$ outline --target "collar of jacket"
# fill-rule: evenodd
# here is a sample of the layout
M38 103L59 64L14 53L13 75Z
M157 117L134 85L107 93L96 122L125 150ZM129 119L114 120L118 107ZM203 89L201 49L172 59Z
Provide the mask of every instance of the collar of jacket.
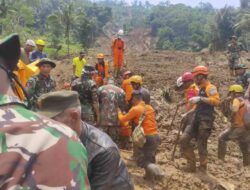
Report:
M50 74L48 77L40 73L39 74L39 78L42 79L51 79Z
M206 80L206 81L198 87L203 88L205 88L210 85L211 85L210 81Z

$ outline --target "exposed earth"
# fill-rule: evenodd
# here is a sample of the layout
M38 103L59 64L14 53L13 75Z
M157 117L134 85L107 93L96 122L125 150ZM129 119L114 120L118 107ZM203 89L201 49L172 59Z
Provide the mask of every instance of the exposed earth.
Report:
M127 37L128 44L126 58L126 69L130 70L137 74L142 75L144 79L144 84L151 92L153 106L157 111L157 120L161 138L162 140L157 157L157 163L166 171L166 176L163 181L149 182L143 179L144 174L144 170L137 167L131 159L132 155L132 150L121 150L121 154L129 169L130 173L135 185L135 189L151 190L188 190L186 189L195 190L221 190L246 190L250 189L250 169L242 167L242 157L238 145L233 142L229 142L225 164L221 162L217 159L217 147L219 135L229 124L218 109L213 132L209 140L208 146L209 158L208 171L207 175L199 173L191 174L182 171L181 167L185 165L185 160L180 157L179 149L177 149L175 160L170 162L171 156L180 123L180 114L184 111L180 109L172 127L170 125L176 108L176 104L181 97L181 94L177 94L173 90L173 102L169 103L165 102L162 96L162 89L169 88L174 85L176 80L183 72L190 71L195 65L208 65L211 73L209 78L218 88L222 99L226 95L228 86L234 82L234 78L230 77L227 67L227 60L225 54L221 52L210 54L207 50L200 53L178 52L152 50L151 39L145 40L136 38L137 32L136 31ZM57 80L60 88L65 81L69 81L72 75L71 60L64 59L59 61L58 65L53 74ZM89 63L94 63L94 54L102 49L109 57L110 40L104 37L99 39L99 44L106 44L90 51L88 57ZM250 55L248 54L243 54L242 62L248 64L247 59ZM215 186L218 184L223 184L224 187ZM148 36L145 32L143 36Z

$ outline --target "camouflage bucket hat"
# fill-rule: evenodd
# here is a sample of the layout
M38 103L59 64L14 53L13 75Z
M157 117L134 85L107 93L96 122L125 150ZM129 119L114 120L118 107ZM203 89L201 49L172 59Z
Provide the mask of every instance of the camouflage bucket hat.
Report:
M43 66L41 65L47 64L51 65L52 68L55 68L56 66L55 62L54 62L51 60L47 58L44 58L40 60L36 65L38 67Z
M69 108L76 108L81 106L79 99L78 93L73 91L68 91L65 90L61 91L52 92L42 95L38 100L38 113L47 117L52 118L61 113L65 110Z
M0 57L4 60L4 64L8 70L12 71L16 69L17 68L17 64L20 57L20 43L19 36L16 34L12 34L1 40L0 41Z
M236 65L234 69L236 70L241 69L247 69L246 65L244 64L240 64Z

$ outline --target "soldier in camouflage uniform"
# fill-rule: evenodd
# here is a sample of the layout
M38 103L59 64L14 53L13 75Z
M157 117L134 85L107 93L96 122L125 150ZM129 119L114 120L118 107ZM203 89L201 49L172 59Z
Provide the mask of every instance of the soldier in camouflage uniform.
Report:
M76 135L72 130L65 126L26 109L25 105L21 102L15 96L10 84L15 78L11 73L15 70L20 54L20 44L18 35L13 35L0 43L0 106L0 189L79 189L86 190L90 189L87 174L87 154L86 149L80 144Z
M44 58L36 65L39 67L40 71L41 72L37 75L33 76L28 80L27 85L27 91L31 99L32 105L32 109L35 110L36 110L37 104L36 106L37 100L40 96L49 92L55 91L56 86L56 82L55 81L50 75L51 70L56 67L56 64L52 61L46 58Z
M83 72L81 78L75 80L72 84L72 90L78 92L81 104L82 112L82 120L88 123L93 125L99 122L99 105L97 93L97 88L96 84L92 79L93 73L95 72L95 68L92 65L88 64L84 66Z
M247 51L240 42L237 42L237 38L236 36L232 36L230 39L231 41L228 45L228 58L230 71L231 75L234 75L234 71L235 65L236 67L239 63L240 56L240 52L244 50Z
M108 84L103 86L99 88L97 92L98 93L100 108L100 127L115 141L117 141L118 135L119 122L118 117L118 109L125 110L125 92L120 88L114 85L114 81L111 77L108 81Z

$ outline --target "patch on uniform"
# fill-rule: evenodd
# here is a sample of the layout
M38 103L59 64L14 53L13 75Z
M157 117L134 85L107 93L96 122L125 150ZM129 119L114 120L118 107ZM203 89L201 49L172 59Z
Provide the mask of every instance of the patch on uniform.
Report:
M217 88L213 86L213 87L210 88L208 92L210 93L208 94L212 96L217 94Z

